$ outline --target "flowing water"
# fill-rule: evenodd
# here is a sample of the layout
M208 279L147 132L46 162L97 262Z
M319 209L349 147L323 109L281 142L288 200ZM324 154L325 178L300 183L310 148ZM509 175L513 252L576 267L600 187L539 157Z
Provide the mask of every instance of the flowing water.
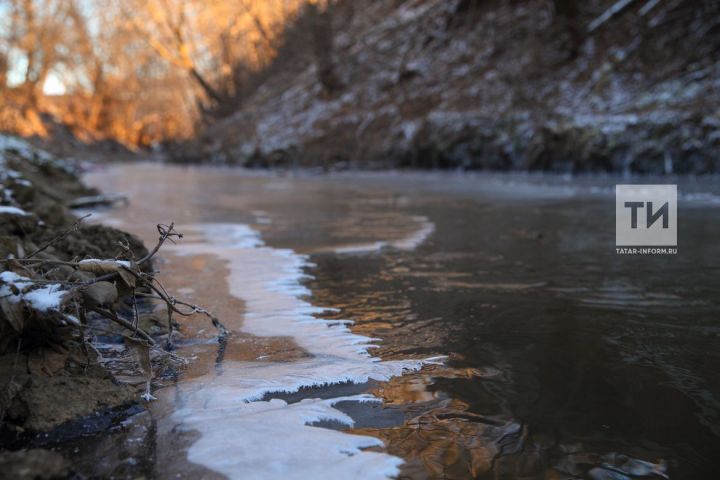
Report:
M164 380L156 401L109 432L71 443L76 464L99 476L143 475L162 478L383 478L394 475L411 478L720 478L720 242L720 184L715 180L680 180L678 255L618 256L614 244L614 188L615 178L566 178L511 175L254 173L224 169L137 165L108 168L89 175L88 181L106 191L128 194L130 206L101 213L101 221L137 233L150 245L156 240L155 224L174 222L186 238L164 251L157 267L167 288L218 313L232 333L226 345L217 342L213 328L200 317L185 321L177 353L195 359L178 381Z

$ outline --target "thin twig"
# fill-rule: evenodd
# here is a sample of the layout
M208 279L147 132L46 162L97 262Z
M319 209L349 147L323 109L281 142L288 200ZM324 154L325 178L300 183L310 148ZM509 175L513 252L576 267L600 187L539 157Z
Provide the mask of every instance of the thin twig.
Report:
M25 259L29 259L41 252L45 250L58 241L63 239L73 232L76 231L82 221L87 218L93 215L89 213L79 218L71 227L70 227L46 243L30 254L25 257Z
M98 307L88 309L98 314L119 324L125 328L132 331L135 330L132 323L120 317L116 313L106 310L102 309ZM144 340L148 342L150 346L156 345L151 336L146 332L138 327L135 333Z
M137 338L133 338L125 334L119 332L115 332L101 327L88 325L82 325L78 327L86 330L91 330L110 335L117 335L129 340L136 341L137 343ZM161 348L157 345L148 345L152 350L157 352L163 355L168 356L180 362L184 363L188 363L189 359L167 351ZM90 344L93 349L94 347L97 352L97 350L95 347ZM100 354L99 350L97 354Z
M171 237L175 236L179 238L183 238L183 234L174 231L174 221L169 225L158 224L157 227L160 237L157 244L155 246L147 255L137 262L138 265L142 264L151 259L159 250L165 241L169 239L172 241Z
M134 323L133 321L135 328L134 333L136 333L138 328L139 328L139 314L137 304L137 302L136 291L134 287L131 294L133 310L134 318Z

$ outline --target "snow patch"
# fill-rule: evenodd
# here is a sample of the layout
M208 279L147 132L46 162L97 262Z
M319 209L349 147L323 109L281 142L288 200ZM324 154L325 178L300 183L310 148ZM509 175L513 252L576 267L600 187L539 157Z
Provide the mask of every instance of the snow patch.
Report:
M33 146L23 139L13 136L0 134L0 168L5 168L5 151L15 151L23 160L40 165L44 165L49 164L68 173L73 173L74 169L71 163L58 159L46 151Z
M0 280L3 284L0 288L0 298L6 298L12 303L18 303L23 301L30 307L37 311L44 312L51 310L59 311L63 295L66 293L61 284L50 284L40 288L24 293L21 291L35 284L31 279L19 275L10 271L5 271L0 274ZM15 294L12 287L20 293Z
M31 307L37 311L46 312L50 310L58 310L63 296L66 292L61 289L61 285L57 284L53 284L45 287L28 292L23 295L23 299L30 304Z
M79 261L78 264L96 264L100 266L105 265L117 265L122 266L127 268L131 268L131 262L126 260L104 259L87 258Z
M21 209L16 207L6 206L0 206L0 214L7 214L21 216L27 216L30 214L24 210Z
M34 150L34 149L29 143L14 136L4 135L0 135L0 150L13 150L24 156L31 156Z

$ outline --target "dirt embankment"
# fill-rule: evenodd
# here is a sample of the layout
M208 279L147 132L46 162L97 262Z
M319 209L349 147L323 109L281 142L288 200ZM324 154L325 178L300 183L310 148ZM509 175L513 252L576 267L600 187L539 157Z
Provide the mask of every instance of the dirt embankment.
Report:
M58 159L16 138L0 135L0 446L10 450L0 451L0 469L14 478L40 478L68 474L68 465L61 456L46 450L12 450L33 444L39 432L47 432L89 415L110 411L139 401L144 386L143 377L137 382L120 383L117 377L122 370L118 356L128 341L117 326L91 315L89 305L101 312L100 306L116 311L124 308L120 282L112 279L102 282L96 265L82 259L111 259L109 264L130 265L131 259L145 257L149 252L137 238L113 228L79 223L68 207L76 199L99 193L84 186L79 180L72 163ZM149 329L152 320L145 316L140 328ZM136 370L133 358L125 369Z
M324 88L318 58L302 16L286 33L286 43L254 92L246 96L235 114L207 128L198 140L175 151L176 160L238 164L249 166L304 166L380 168L396 167L534 170L569 172L598 171L653 173L708 173L720 171L720 11L717 2L683 0L570 2L559 0L513 1L437 0L339 1L332 12L332 44L333 89ZM624 8L600 22L615 3L628 3Z

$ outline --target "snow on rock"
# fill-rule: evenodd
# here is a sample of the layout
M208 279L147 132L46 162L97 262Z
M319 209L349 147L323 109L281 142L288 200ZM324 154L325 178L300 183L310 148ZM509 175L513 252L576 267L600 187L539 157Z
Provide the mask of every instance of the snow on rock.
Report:
M27 291L28 287L32 287L37 284L32 280L26 277L21 276L11 271L5 271L0 274L0 280L2 284L0 287L0 298L5 298L14 303L23 302L31 308L40 312L47 312L51 310L59 311L63 296L66 292L61 284L49 284L33 290Z
M10 206L0 206L0 214L7 214L21 216L26 216L31 215L27 212L19 208Z
M81 265L116 266L120 266L128 268L132 267L131 266L131 262L126 260L104 259L87 258L79 261L78 264Z
M6 171L6 155L8 151L15 152L23 160L39 165L50 165L67 173L74 173L75 169L71 162L59 159L48 152L34 146L22 139L15 136L0 134L0 171Z
M5 283L14 283L22 281L30 281L30 280L15 273L11 271L5 271L0 274L0 280Z
M29 304L34 309L38 311L45 312L52 310L58 310L60 306L63 297L66 292L61 290L62 286L58 284L53 284L28 292L23 295L23 300Z
M33 147L27 142L17 137L8 135L0 135L0 151L11 150L15 151L19 154L23 156L32 156L34 152L39 151ZM48 156L50 155L44 152Z

